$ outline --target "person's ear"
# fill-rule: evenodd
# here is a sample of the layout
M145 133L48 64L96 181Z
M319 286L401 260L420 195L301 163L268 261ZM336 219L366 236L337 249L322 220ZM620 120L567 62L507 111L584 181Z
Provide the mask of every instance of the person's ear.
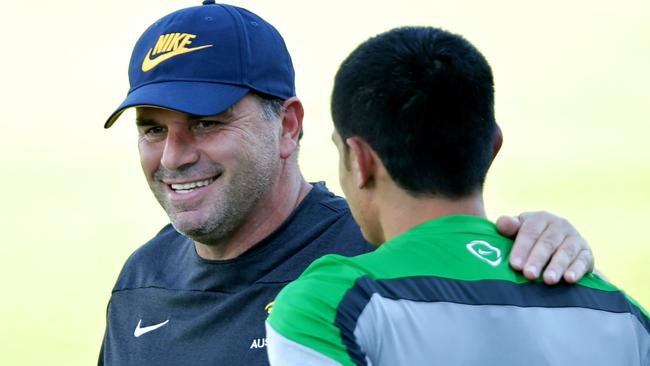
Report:
M367 187L374 181L376 172L377 165L375 161L375 157L370 146L362 139L355 137L349 137L345 142L349 148L349 156L351 169L357 188L362 189Z
M497 124L496 126L496 130L497 128L495 139L492 156L492 161L494 160L500 150L501 147L503 142L503 135L501 130L499 126Z
M280 156L282 159L286 159L292 155L297 150L298 142L301 133L304 110L300 100L296 97L291 97L284 102L283 106L282 121L282 127L280 139Z

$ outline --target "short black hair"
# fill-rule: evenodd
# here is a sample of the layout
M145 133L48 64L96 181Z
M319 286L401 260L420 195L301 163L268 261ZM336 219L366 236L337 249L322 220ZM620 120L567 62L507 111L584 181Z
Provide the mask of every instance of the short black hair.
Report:
M494 116L494 88L491 68L481 53L461 36L434 27L403 27L394 29L371 38L356 48L341 65L336 75L331 102L332 117L337 131L343 140L352 136L358 136L367 142L379 156L394 181L401 187L416 196L443 196L449 198L461 198L482 189L483 183L492 158L497 128Z

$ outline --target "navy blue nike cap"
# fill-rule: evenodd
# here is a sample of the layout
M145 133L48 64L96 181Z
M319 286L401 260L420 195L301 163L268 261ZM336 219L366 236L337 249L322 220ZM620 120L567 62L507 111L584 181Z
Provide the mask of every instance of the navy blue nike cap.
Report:
M164 17L149 27L136 43L130 60L129 71L130 88L126 98L107 120L104 127L109 128L127 108L139 106L152 106L199 116L209 116L222 113L251 90L285 100L295 95L295 77L291 59L283 39L275 28L257 15L242 8L206 0L202 5L179 10Z

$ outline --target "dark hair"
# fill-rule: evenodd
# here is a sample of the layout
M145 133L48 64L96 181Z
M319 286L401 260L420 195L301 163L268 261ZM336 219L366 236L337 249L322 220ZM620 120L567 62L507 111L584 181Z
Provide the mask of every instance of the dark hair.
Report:
M369 39L354 50L342 64L336 75L331 104L334 125L344 141L348 137L357 136L366 141L379 156L394 181L401 187L414 195L439 195L451 198L460 198L481 189L491 161L497 128L494 116L493 76L489 65L480 52L461 36L431 27L406 27L394 29Z

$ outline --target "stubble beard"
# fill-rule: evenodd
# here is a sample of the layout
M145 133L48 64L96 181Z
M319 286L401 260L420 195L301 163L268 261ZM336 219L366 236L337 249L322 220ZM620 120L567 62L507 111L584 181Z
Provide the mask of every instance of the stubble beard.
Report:
M168 215L172 224L177 231L197 242L212 246L219 246L229 241L232 237L254 214L260 203L269 193L278 177L280 162L278 155L270 151L257 152L257 157L250 157L239 164L229 178L222 176L212 183L223 185L216 197L212 197L213 203L206 214L202 219L191 222L181 218L183 210L167 201L167 193L162 189L151 188L156 198ZM229 181L220 181L226 179Z
M225 186L220 200L215 202L211 212L204 224L181 232L195 241L212 246L218 246L229 241L232 237L254 214L260 203L269 192L277 175L277 169L272 166L256 166L254 163L244 169L239 170L230 182ZM264 163L271 163L269 159Z

